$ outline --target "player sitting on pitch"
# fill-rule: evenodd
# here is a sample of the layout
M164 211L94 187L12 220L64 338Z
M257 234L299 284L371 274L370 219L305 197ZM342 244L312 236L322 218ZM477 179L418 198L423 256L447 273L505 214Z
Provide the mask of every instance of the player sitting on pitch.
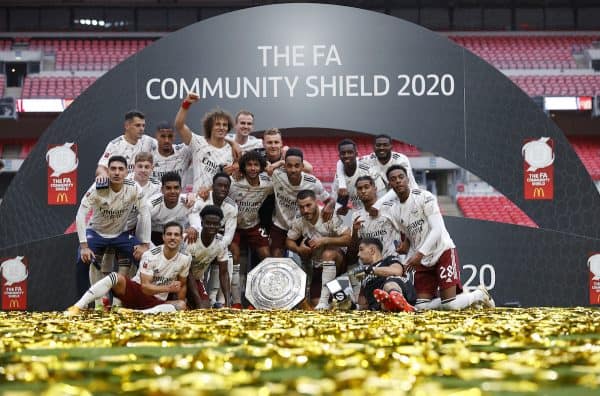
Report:
M179 252L182 239L182 226L175 222L169 222L164 226L163 237L164 244L146 252L142 256L137 273L133 279L129 279L120 274L113 272L90 287L86 293L72 306L65 311L65 315L70 316L77 315L96 299L112 290L113 294L121 300L123 307L127 308L144 310L149 313L160 312L168 312L186 309L186 282L191 262L191 257ZM171 293L176 294L177 300L167 300Z
M362 263L359 267L355 268L352 272L356 274L363 272L365 276L362 283L369 310L399 311L412 312L415 310L414 305L416 301L416 293L413 285L398 257L394 256L382 257L383 246L380 240L376 238L365 238L360 241L359 247L358 256Z

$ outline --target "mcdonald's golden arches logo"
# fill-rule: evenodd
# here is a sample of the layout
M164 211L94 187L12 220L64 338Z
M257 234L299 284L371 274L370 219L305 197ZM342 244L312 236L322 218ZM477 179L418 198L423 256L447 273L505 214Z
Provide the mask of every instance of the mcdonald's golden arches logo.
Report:
M545 192L543 188L539 187L535 187L537 188L534 188L533 195L534 198L542 198L545 196Z
M9 309L18 309L20 308L20 304L18 299L10 299L9 305Z
M66 192L60 192L62 193L58 193L56 197L56 202L59 203L68 203L69 201L68 196Z

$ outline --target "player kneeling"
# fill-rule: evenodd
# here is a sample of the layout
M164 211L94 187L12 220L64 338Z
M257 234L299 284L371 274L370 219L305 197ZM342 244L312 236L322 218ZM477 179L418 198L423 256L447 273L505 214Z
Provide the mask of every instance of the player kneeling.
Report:
M395 256L383 257L382 254L383 247L381 241L375 238L365 238L360 241L358 256L363 264L352 271L355 274L361 272L365 272L365 277L363 281L363 288L368 304L369 310L399 311L412 312L415 310L413 306L416 301L416 293L414 287L409 278L406 274L399 258Z
M113 294L121 300L123 307L132 309L143 310L148 313L167 312L186 309L186 280L190 269L191 257L179 252L182 239L182 226L175 222L170 222L164 225L163 236L164 244L144 253L141 259L138 271L134 278L129 279L120 274L113 272L90 287L86 293L72 306L65 311L65 315L72 316L79 314L82 310L86 309L91 302L112 290ZM168 300L170 294L174 294L176 299Z

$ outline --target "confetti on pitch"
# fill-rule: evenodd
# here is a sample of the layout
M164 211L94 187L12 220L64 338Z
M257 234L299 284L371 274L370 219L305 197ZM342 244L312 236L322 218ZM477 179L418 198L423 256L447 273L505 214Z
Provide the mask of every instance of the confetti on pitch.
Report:
M332 394L355 395L489 395L521 394L582 395L600 392L600 310L584 308L564 309L536 308L402 314L295 311L270 312L221 310L199 310L172 314L146 315L122 311L109 314L91 312L69 320L58 313L0 313L0 393L26 395L144 394L169 395L321 395Z

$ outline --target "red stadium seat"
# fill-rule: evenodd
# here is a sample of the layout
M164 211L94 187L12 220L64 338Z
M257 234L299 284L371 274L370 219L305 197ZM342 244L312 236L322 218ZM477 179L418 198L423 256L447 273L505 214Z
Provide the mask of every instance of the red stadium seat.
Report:
M458 206L466 217L484 220L520 225L537 228L537 225L523 212L515 205L505 197L501 196L471 196L463 195L458 197L457 202Z

